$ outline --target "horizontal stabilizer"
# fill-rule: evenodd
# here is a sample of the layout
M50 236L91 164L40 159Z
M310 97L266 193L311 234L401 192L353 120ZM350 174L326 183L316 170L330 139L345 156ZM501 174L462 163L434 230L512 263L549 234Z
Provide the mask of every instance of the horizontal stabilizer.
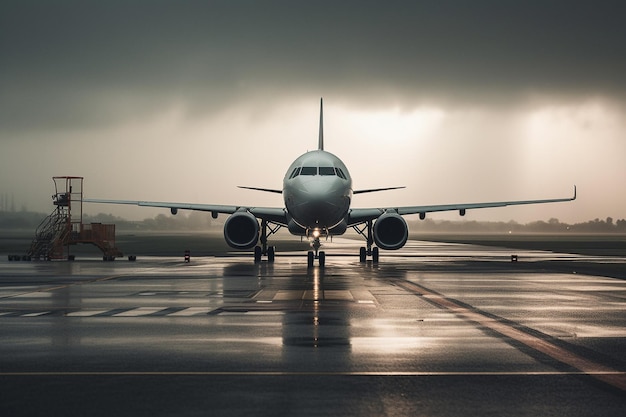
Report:
M357 190L353 191L353 194L359 194L373 192L383 191L390 190L400 189L407 188L404 186L400 186L398 187L390 187L373 189Z
M255 190L259 191L275 193L282 194L282 190L270 189L254 187L240 186L237 187L243 189Z

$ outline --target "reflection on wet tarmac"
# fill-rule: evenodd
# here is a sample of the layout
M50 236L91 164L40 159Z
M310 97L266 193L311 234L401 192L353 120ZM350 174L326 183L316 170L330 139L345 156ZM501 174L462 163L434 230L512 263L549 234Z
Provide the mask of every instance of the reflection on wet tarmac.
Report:
M345 314L339 310L327 311L323 308L327 291L325 287L325 268L312 268L307 271L307 275L300 290L292 290L297 298L301 293L301 300L300 309L296 311L290 311L284 315L282 324L283 338L283 344L288 348L293 346L318 348L333 347L350 347L349 325Z
M519 252L519 263L507 262L506 251L461 245L409 242L407 250L381 257L380 265L360 264L357 257L338 256L351 243L339 241L338 253L328 249L326 268L307 268L304 257L283 255L273 263L254 264L247 257L195 258L189 265L171 258L145 258L133 263L0 263L0 386L11 400L0 406L1 415L14 415L16 409L37 414L37 404L29 393L35 392L58 412L69 396L95 386L94 399L122 395L114 379L141 375L153 378L140 388L154 405L166 397L184 407L199 404L224 415L245 411L238 399L257 392L263 408L281 414L280 402L299 399L289 407L290 414L306 414L304 403L314 402L315 414L380 415L421 412L425 403L439 415L456 415L470 404L479 415L496 409L507 415L527 415L529 410L549 410L553 414L582 415L614 415L626 406L621 383L626 377L626 282L618 279L550 270L550 259L566 257L537 251ZM183 383L185 389L169 392L172 375L198 378ZM47 384L45 378L56 378L54 387ZM76 375L91 378L88 385ZM232 401L220 401L225 394Z

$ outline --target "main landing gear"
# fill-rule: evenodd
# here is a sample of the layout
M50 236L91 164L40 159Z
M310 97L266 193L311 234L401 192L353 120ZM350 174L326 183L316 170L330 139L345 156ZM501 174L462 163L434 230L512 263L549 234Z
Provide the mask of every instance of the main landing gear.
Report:
M267 246L268 237L277 232L281 227L280 225L276 225L267 221L268 220L261 220L261 233L260 240L261 246L256 246L254 249L254 263L260 263L262 256L266 255L269 263L273 263L275 260L275 255L276 251L275 246Z
M260 263L263 256L267 256L267 261L272 264L275 260L276 249L275 246L268 246L268 237L276 233L282 227L262 219L261 224L261 235L259 241L261 245L254 248L254 263ZM379 261L379 248L373 246L374 243L372 230L373 226L373 221L369 220L362 226L356 225L352 227L357 233L365 237L366 241L366 247L361 247L359 253L359 261L362 263L366 262L368 256L370 256L373 263L377 264ZM312 250L307 252L307 267L312 268L317 258L320 267L325 267L326 253L319 250L321 246L320 237L316 235L311 242Z
M372 233L373 221L368 219L364 226L360 227L357 225L353 226L353 228L357 233L366 238L367 247L361 247L359 253L359 261L362 263L366 262L367 256L371 256L373 263L379 263L379 247L373 247L374 242Z

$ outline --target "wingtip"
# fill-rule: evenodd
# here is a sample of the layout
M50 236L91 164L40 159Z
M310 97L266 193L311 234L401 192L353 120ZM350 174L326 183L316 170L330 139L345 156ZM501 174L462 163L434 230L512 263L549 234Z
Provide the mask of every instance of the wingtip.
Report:
M575 184L574 186L574 193L572 199L572 200L576 200L577 196L577 188Z

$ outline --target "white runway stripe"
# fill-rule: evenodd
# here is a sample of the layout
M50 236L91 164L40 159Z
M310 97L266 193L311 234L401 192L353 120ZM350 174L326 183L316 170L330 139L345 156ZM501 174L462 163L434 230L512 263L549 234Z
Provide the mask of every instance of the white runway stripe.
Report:
M155 313L163 310L168 307L139 307L134 309L115 314L114 313L113 317L132 317L143 316Z
M48 314L51 312L49 311L44 311L42 312L36 312L24 314L23 313L22 317L36 317Z
M100 309L101 310L82 310L69 313L66 314L66 316L71 317L88 317L93 316L99 314L105 313L110 310L108 309L104 310Z
M213 310L213 309L205 307L189 307L189 308L167 315L167 317L178 316L182 316L186 317L201 314L206 314L211 311Z
M115 313L116 309L88 309L69 312L64 315L67 317L92 317L96 316L105 317L137 317L146 316L166 310L172 307L138 307L130 310ZM214 309L206 307L189 307L181 310L173 312L169 314L163 313L159 316L166 317L188 317L197 315L206 314ZM43 311L26 313L15 311L0 312L0 317L5 316L32 317L36 317L51 314L53 311Z

